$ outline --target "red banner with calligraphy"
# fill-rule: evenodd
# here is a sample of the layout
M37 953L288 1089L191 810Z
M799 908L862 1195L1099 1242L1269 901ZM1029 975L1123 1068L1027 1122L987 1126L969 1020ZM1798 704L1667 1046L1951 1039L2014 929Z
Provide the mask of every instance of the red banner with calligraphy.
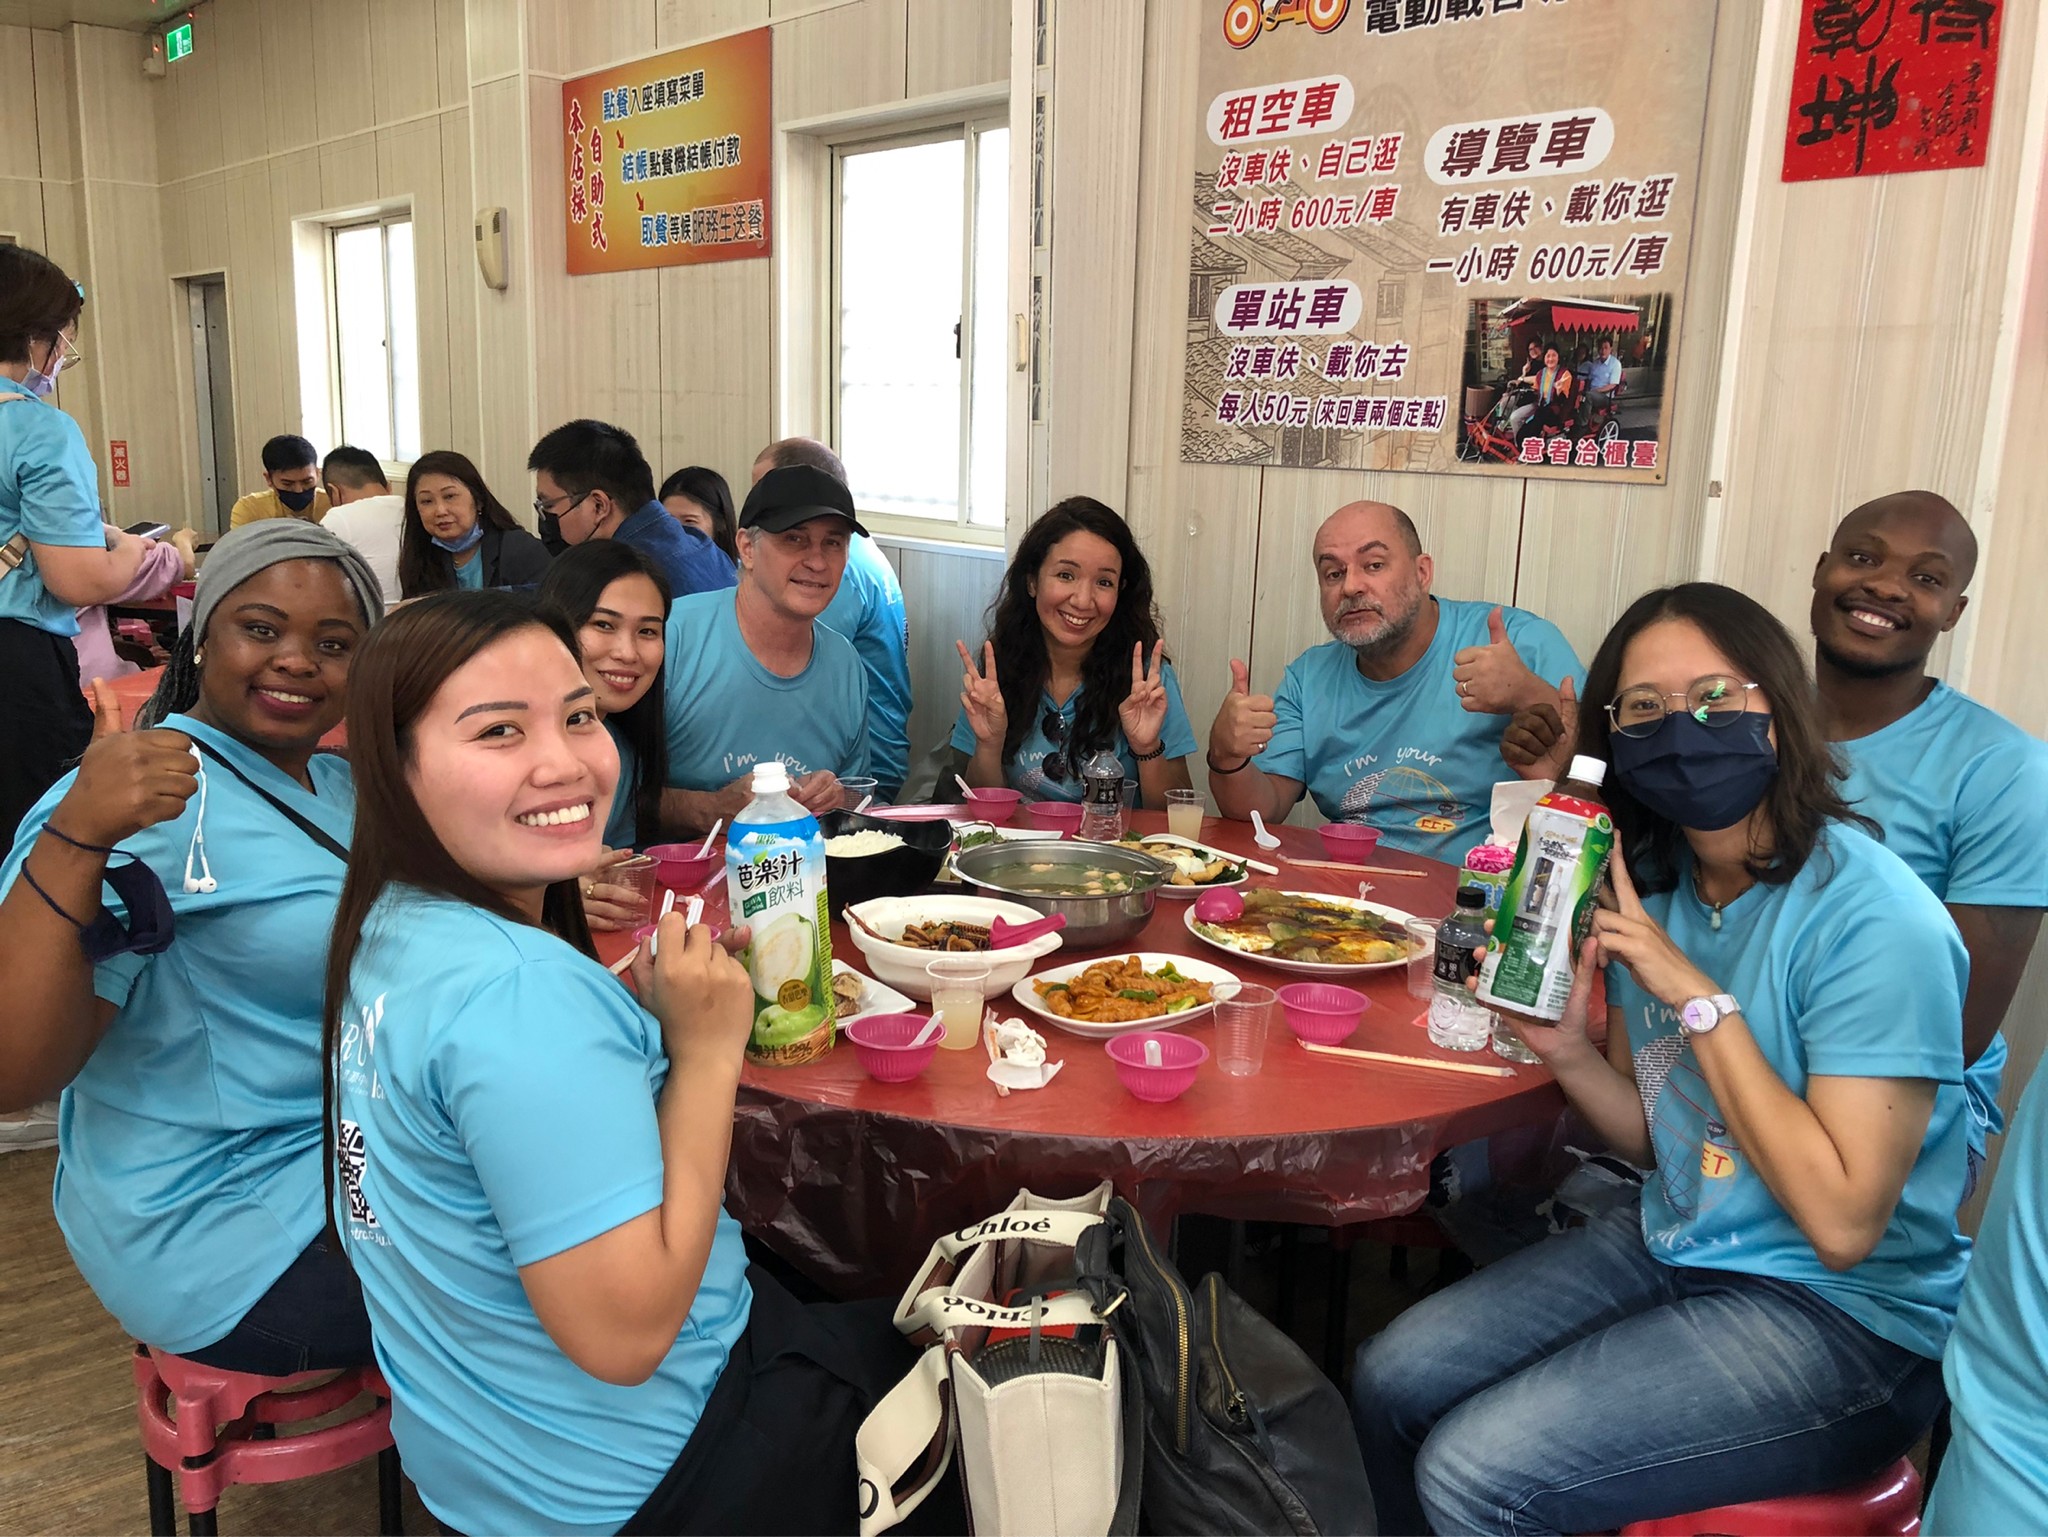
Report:
M1984 164L2005 0L1803 0L1782 179L1796 181L1975 166Z

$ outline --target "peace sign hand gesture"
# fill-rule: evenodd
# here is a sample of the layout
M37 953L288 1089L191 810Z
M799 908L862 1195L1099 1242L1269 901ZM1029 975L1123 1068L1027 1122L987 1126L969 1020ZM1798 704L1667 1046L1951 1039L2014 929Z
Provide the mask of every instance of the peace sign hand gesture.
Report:
M970 728L979 744L1000 746L1007 733L1007 709L998 678L996 660L992 642L985 642L979 671L974 657L962 642L956 641L956 648L965 668L961 701Z
M1714 995L1722 990L1696 967L1643 906L1628 872L1618 838L1609 867L1614 907L1603 906L1595 913L1591 931L1600 947L1603 962L1618 961L1627 968L1637 985L1673 1010L1694 998Z
M1148 669L1142 642L1134 645L1130 691L1119 709L1120 722L1126 741L1135 755L1150 755L1159 749L1167 710L1167 695L1164 685L1164 639L1155 642Z

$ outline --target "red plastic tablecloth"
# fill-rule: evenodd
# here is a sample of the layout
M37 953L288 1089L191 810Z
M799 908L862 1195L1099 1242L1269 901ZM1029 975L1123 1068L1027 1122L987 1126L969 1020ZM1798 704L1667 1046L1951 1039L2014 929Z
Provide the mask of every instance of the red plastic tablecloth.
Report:
M122 707L124 721L132 722L135 714L154 693L163 672L163 668L154 668L112 680L111 685ZM346 751L347 739L345 724L338 725L321 740L320 747L332 751Z
M983 1053L940 1051L919 1080L894 1086L869 1080L847 1046L799 1068L747 1068L739 1095L726 1203L733 1216L793 1263L839 1295L886 1294L904 1284L934 1237L1005 1206L1020 1185L1051 1195L1074 1195L1107 1177L1157 1225L1187 1210L1228 1217L1337 1225L1411 1212L1424 1200L1429 1161L1447 1146L1513 1132L1540 1133L1556 1126L1564 1099L1545 1069L1517 1066L1511 1079L1439 1073L1315 1056L1303 1051L1276 1015L1261 1073L1245 1079L1226 1077L1210 1062L1184 1096L1166 1105L1143 1104L1124 1091L1099 1043L1045 1029L1051 1054L1066 1066L1047 1089L999 1097L986 1078ZM1282 877L1254 875L1256 885L1350 894L1367 878L1376 902L1436 917L1452 908L1456 871L1417 858L1382 852L1372 862L1427 872L1418 880L1282 867ZM1499 1065L1492 1053L1464 1057L1436 1049L1415 1022L1424 1006L1408 996L1403 969L1346 979L1374 1002L1348 1046ZM1138 949L1197 956L1274 987L1299 978L1207 947L1184 929L1185 901L1161 899L1144 934L1115 952L1060 950L1046 964ZM1248 826L1210 818L1204 839L1234 852L1256 853ZM1314 832L1281 827L1282 855L1324 858ZM860 967L860 952L835 924L835 955ZM1214 1025L1206 1018L1185 1028L1214 1047ZM1162 830L1159 814L1139 814L1140 830ZM599 948L614 959L627 945L607 936Z

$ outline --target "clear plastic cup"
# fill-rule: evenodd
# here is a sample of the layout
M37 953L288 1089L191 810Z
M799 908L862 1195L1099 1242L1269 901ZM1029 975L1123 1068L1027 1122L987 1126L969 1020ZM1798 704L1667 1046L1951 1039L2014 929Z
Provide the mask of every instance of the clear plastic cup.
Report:
M1434 993L1434 963L1439 925L1439 920L1412 917L1404 925L1410 945L1420 944L1421 949L1410 957L1407 969L1407 991L1412 998L1425 1002L1431 1001Z
M876 778L867 776L850 776L841 778L839 782L843 795L841 809L850 810L859 805L864 798L875 794L879 783Z
M1166 792L1166 812L1168 831L1173 835L1195 841L1200 840L1205 812L1205 804L1201 792L1191 789L1173 789Z
M1540 1064L1541 1058L1527 1047L1514 1033L1508 1024L1496 1014L1492 1029L1491 1047L1494 1054L1508 1061L1525 1064Z
M986 988L993 964L984 956L964 954L940 957L927 963L925 968L932 981L932 1006L934 1014L944 1017L944 1031L939 1044L947 1050L968 1050L980 1047Z
M1217 1041L1216 1061L1223 1074L1236 1077L1251 1076L1260 1072L1267 1038L1276 1006L1276 992L1257 984L1225 983L1214 988Z
M629 931L651 921L656 883L656 861L645 856L635 855L617 861L592 877L592 881L605 900L624 906L629 914L621 926Z

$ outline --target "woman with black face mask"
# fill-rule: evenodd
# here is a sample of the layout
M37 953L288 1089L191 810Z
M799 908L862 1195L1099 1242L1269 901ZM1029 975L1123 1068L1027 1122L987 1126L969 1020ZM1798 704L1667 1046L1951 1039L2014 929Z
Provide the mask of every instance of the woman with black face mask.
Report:
M1968 959L1945 910L1845 804L1797 646L1767 610L1728 587L1689 583L1640 598L1606 638L1589 672L1575 750L1611 762L1608 797L1619 835L1609 902L1597 914L1561 1021L1506 1017L1605 1141L1649 1174L1640 1201L1513 1256L1415 1306L1363 1349L1354 1378L1354 1412L1385 1530L1559 1532L1613 1529L1640 1520L1853 1484L1906 1453L1941 1405L1940 1363L1969 1251L1953 1222L1965 1174L1960 1013ZM1588 1030L1593 973L1606 966L1605 1048Z

